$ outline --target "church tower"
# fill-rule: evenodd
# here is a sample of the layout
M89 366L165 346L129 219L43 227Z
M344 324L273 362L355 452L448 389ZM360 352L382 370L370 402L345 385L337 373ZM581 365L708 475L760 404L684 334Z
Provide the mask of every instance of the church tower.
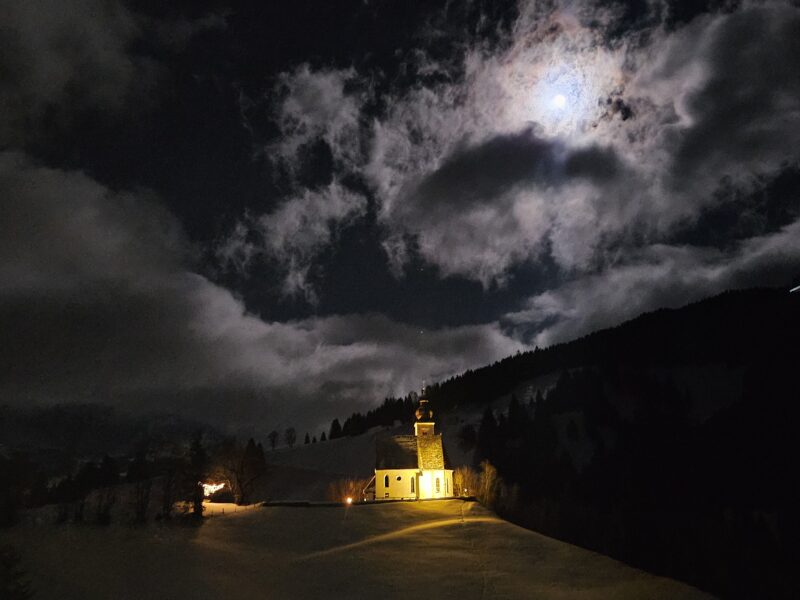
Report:
M415 414L414 434L384 436L376 435L376 462L374 482L374 499L425 499L453 497L453 470L446 467L442 435L435 433L433 413L430 407L424 385Z
M423 386L419 400L419 405L416 411L416 420L414 424L415 436L430 436L434 435L434 428L433 413L429 406L429 402L427 398L427 394L426 387Z

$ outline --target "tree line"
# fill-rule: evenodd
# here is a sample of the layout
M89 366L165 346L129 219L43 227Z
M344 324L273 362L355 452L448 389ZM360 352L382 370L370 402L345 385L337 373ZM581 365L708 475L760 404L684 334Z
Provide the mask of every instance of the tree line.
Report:
M480 477L456 473L456 486L465 487L505 518L537 531L606 554L648 571L679 579L727 598L795 598L800 582L793 565L794 547L800 528L797 515L798 475L792 459L797 406L784 395L790 382L785 369L762 366L748 372L743 400L701 424L690 419L693 399L668 379L628 369L564 371L554 388L524 404L513 395L505 411L486 409L478 427L466 426L458 433L459 443L473 450ZM630 403L621 408L618 399L624 390Z
M251 438L245 444L232 437L207 441L198 433L178 451L163 453L141 449L130 458L116 458L106 455L96 461L83 461L71 473L48 484L45 466L34 462L22 452L0 457L0 479L4 484L0 490L0 526L8 526L16 522L20 510L52 505L57 507L56 522L109 524L113 516L135 524L144 524L150 519L169 521L176 516L202 517L204 489L202 484L209 481L224 483L225 487L215 495L218 500L246 504L264 498L260 487L265 481L267 470L263 447Z

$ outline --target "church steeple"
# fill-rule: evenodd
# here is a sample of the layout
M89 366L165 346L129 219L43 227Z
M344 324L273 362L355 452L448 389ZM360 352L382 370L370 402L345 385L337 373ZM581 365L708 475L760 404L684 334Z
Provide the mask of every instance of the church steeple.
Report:
M419 404L415 413L416 419L414 426L416 436L427 435L434 435L434 429L433 412L430 408L427 396L427 388L423 385L419 399Z

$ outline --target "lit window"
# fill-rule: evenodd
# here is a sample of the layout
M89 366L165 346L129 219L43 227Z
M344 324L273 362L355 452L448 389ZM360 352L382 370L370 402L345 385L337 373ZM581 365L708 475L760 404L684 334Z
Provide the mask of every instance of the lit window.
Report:
M436 493L440 493L440 478L437 477L435 480L435 489Z
M388 488L389 486L389 478L388 474L384 476L384 487Z

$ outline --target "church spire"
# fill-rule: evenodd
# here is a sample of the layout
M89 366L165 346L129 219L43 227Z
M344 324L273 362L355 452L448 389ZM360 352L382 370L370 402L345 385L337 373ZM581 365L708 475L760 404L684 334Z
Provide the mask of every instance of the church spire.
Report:
M434 432L433 411L430 409L426 386L423 384L419 400L419 405L415 412L416 420L414 425L415 431L415 435L432 435Z

